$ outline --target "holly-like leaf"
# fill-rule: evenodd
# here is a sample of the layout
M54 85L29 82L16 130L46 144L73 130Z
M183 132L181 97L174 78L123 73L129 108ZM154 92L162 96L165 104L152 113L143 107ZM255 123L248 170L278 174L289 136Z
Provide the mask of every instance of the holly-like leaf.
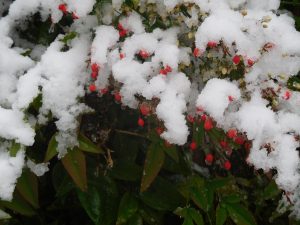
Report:
M237 203L226 203L225 206L229 215L234 222L235 223L238 225L256 225L256 222L251 212L246 208L242 205Z
M78 135L79 149L86 152L100 154L104 154L104 153L103 149L102 149L96 145L90 140L85 136L82 134L80 134Z
M1 200L0 205L4 207L12 210L26 216L31 216L35 214L35 212L34 210L28 202L23 198L22 197L16 190L13 197L13 200L10 202L6 201L2 201Z
M44 162L47 162L51 160L54 156L58 154L57 149L58 144L56 140L56 135L58 134L54 134L50 140L48 144L48 146L44 160Z
M75 147L73 150L69 150L69 152L62 158L62 162L65 168L77 186L83 191L87 190L87 182L86 167L86 163L85 156L79 149Z
M136 198L131 194L127 192L123 195L123 196L120 203L118 212L117 225L125 224L137 211L138 209L138 202Z
M181 217L185 218L185 220L195 222L195 224L200 225L204 225L204 223L202 215L201 216L200 212L193 208L188 207L182 208L178 207L175 211L174 213L180 216Z
M38 182L37 177L28 169L24 169L21 176L18 180L16 187L19 192L25 200L31 204L34 208L38 208L39 207L38 196Z
M79 190L77 191L77 195L80 202L83 207L90 218L94 223L96 225L101 224L101 208L102 200L99 192L96 187L92 186L89 186L89 188L87 192L83 192Z
M18 152L21 148L21 145L20 144L13 141L13 142L9 150L10 156L12 157L16 157L16 156Z
M143 175L141 185L141 192L143 192L148 189L148 188L154 180L158 174L164 162L165 156L165 154L162 148L156 143L152 143L149 147L147 151L146 159L145 161Z
M217 207L216 212L216 225L223 225L225 222L228 216L227 213L226 209L219 204Z

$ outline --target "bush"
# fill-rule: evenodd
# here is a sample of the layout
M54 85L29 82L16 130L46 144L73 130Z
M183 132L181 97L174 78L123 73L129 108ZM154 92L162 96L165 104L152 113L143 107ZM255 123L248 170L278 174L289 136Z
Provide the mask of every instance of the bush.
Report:
M213 0L209 1L163 0L150 1L140 0L113 1L89 0L42 1L0 0L0 138L0 216L5 224L126 224L171 225L232 224L242 225L265 224L296 224L299 217L299 187L300 93L300 48L299 17L294 20L286 9L297 11L298 2L273 0L260 1L252 0Z

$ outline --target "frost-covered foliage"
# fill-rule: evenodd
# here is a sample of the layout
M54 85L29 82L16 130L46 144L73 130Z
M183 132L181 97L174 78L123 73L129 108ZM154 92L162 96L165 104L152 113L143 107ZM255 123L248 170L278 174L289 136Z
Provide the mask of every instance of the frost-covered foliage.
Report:
M0 137L6 140L1 146L1 171L10 171L5 175L9 181L0 180L0 198L10 200L15 179L19 176L24 163L24 152L20 151L15 158L7 155L7 141L20 143L24 146L30 146L34 144L35 127L46 123L50 119L55 119L58 132L56 139L58 143L59 157L63 157L67 149L78 145L76 134L79 115L89 110L81 100L86 92L97 92L101 96L112 88L115 100L125 106L136 109L144 102L151 104L151 108L164 127L161 137L171 144L184 145L187 141L189 130L186 115L200 115L207 114L216 126L226 131L235 129L253 143L247 161L258 169L268 170L275 169L277 173L275 179L280 188L292 194L300 191L299 154L297 150L299 146L300 124L300 93L288 89L287 81L300 72L300 33L295 30L294 21L291 17L278 11L280 0L161 0L151 1L152 10L160 16L167 25L163 28L148 29L144 23L155 24L155 18L147 20L136 12L132 11L118 15L123 1L113 0L112 5L106 4L101 12L91 13L96 0L68 1L16 0L9 5L10 1L0 1L4 9L9 8L8 14L0 19ZM50 17L53 23L57 23L67 14L71 13L75 22L68 28L66 36L60 35L48 46L34 45L24 40L16 34L16 27L26 27L26 21L37 12L44 21ZM42 100L38 115L33 115L26 111L32 102L40 96ZM48 170L43 166L41 172L33 162L29 161L26 165L41 174ZM150 1L142 0L138 3L141 12L146 11ZM291 197L296 206L300 204L297 196ZM184 5L185 14L179 11L178 4ZM29 45L32 50L30 54L24 54ZM70 34L76 35L68 40ZM294 207L297 214L298 207Z

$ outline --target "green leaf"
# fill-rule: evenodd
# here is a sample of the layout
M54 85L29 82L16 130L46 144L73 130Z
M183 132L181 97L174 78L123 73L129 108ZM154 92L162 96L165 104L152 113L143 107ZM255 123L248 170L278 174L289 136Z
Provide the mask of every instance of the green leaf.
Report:
M208 181L208 184L209 188L210 188L214 190L216 190L224 187L230 183L232 183L232 178L228 177L229 178L216 178L212 180Z
M136 181L141 178L142 172L142 168L134 163L135 162L130 162L123 160L121 161L117 161L115 162L113 167L109 172L110 175L115 178L120 180L131 181Z
M123 196L120 203L118 213L117 223L115 224L120 225L126 223L128 220L130 218L135 214L138 208L138 202L136 198L129 193L127 191Z
M192 187L191 190L191 197L194 203L200 208L206 212L208 212L211 207L210 203L209 205L208 192L206 188L198 188Z
M156 143L152 143L149 147L147 153L145 162L144 167L143 175L141 183L141 192L143 192L147 190L158 174L164 162L165 156L165 154L162 148Z
M77 33L73 31L74 32L71 32L67 34L61 39L59 40L62 42L66 44L67 44L67 42L74 39L77 35Z
M28 169L24 169L20 178L18 179L16 187L19 192L25 200L29 202L34 208L38 208L39 207L38 196L38 181L36 176Z
M4 211L0 209L0 221L3 220L7 220L11 218L11 216L7 213Z
M163 217L163 213L156 211L150 208L145 205L141 207L143 208L139 208L139 213L143 219L146 223L146 224L153 225L162 225L164 224Z
M271 199L275 197L281 193L281 192L278 188L276 183L274 182L276 181L271 181L265 188L263 192L263 198L266 200Z
M77 191L77 195L80 202L83 207L87 213L89 217L94 223L95 224L101 224L101 206L102 200L100 195L96 187L90 185L87 192L83 192L79 190Z
M10 156L12 157L16 157L16 156L18 152L21 148L21 145L20 144L15 142L14 140L9 150Z
M167 147L163 146L162 148L167 155L172 158L175 162L179 162L179 158L176 146Z
M86 164L85 155L77 148L72 149L74 150L69 150L67 154L61 160L65 168L77 186L83 191L87 190L87 183L86 168Z
M238 203L242 200L240 196L241 195L234 193L236 194L231 194L223 197L222 200L223 201L227 203Z
M185 200L175 187L174 184L171 183L164 179L160 177L157 177L152 186L146 191L141 193L140 195L140 199L146 204L152 208L161 211L165 211L172 210L172 211L179 206L184 205L185 201Z
M35 212L33 208L29 205L25 199L23 199L19 193L15 191L13 199L11 202L6 201L2 201L1 200L0 205L4 207L12 210L23 215L27 216L31 216L35 214Z
M104 153L103 149L102 149L96 145L89 139L87 137L80 133L78 136L79 148L81 150L86 152L100 154L104 154Z
M56 140L56 137L57 133L53 135L49 142L45 157L44 162L47 162L51 160L54 156L58 154L57 149L58 144Z
M255 219L250 211L242 205L237 203L226 203L225 206L229 215L234 222L238 225L256 225Z
M216 212L216 225L223 225L226 221L227 217L228 217L226 209L219 204L217 207Z
M136 214L132 216L129 220L127 224L130 225L143 225L143 218L138 214Z
M184 219L184 221L183 225L194 225L193 222L192 218L188 217Z
M196 209L188 207L182 208L178 207L174 212L176 214L180 216L181 217L186 218L184 219L190 221L190 220L194 221L197 225L204 225L204 223L202 215Z

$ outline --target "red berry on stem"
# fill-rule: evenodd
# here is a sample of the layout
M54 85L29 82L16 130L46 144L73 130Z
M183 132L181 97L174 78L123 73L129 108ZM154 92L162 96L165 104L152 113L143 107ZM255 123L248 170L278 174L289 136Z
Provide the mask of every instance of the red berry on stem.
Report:
M67 13L67 8L66 4L60 4L58 7L59 10L65 14Z
M204 123L204 129L207 131L211 130L213 128L213 124L211 119L209 118L207 118Z
M192 141L189 146L189 148L193 151L197 149L197 143L194 141Z
M243 145L245 141L243 137L239 136L235 138L234 141L236 144Z
M194 57L199 57L200 55L200 49L199 48L195 48L193 52Z
M213 48L217 46L217 43L214 41L209 41L207 44L208 47Z
M140 105L140 110L141 114L145 116L149 115L151 109L150 108L146 103L144 103Z
M235 65L239 64L241 60L241 57L239 55L235 55L232 60Z
M145 121L141 118L138 119L138 124L140 127L144 127L145 122L143 122Z
M108 91L108 89L106 88L102 88L104 89L100 89L100 93L102 94L106 94Z
M214 156L213 155L209 153L209 155L208 153L205 157L205 160L206 164L211 165L214 159Z
M248 66L252 67L254 65L254 61L252 59L248 59L247 62Z
M120 23L118 23L118 29L120 30L124 30L124 28L122 24Z
M228 99L231 103L234 99L234 97L230 96L228 96Z
M205 114L202 114L201 117L201 121L206 121L207 117Z
M187 115L187 119L190 123L194 123L195 122L195 118L191 115Z
M124 53L120 53L119 55L120 59L123 59L125 57Z
M99 65L97 63L93 63L91 66L92 73L93 72L98 73L99 71Z
M159 136L160 135L163 133L163 128L159 127L156 128L156 132Z
M220 146L223 148L227 148L228 144L226 141L222 140L220 142Z
M90 84L89 89L91 92L97 91L96 90L96 85L94 84Z
M98 73L97 72L93 72L92 71L91 76L93 79L97 79L98 75Z
M165 70L167 73L172 72L172 69L168 64L165 68Z
M160 72L160 74L165 75L167 75L167 71L165 69L161 69Z
M127 31L125 30L120 30L119 32L119 36L122 37L123 37L127 35Z
M229 160L225 161L223 165L225 170L230 170L231 168L231 164Z
M144 59L148 58L149 57L149 53L143 50L140 50L139 53L140 57Z
M283 99L288 100L289 100L291 96L291 92L290 91L286 91L283 97Z
M121 102L122 97L121 96L119 92L115 92L114 94L114 98L116 102Z
M237 135L237 131L234 129L229 129L227 132L227 137L233 139L231 138L235 138Z

